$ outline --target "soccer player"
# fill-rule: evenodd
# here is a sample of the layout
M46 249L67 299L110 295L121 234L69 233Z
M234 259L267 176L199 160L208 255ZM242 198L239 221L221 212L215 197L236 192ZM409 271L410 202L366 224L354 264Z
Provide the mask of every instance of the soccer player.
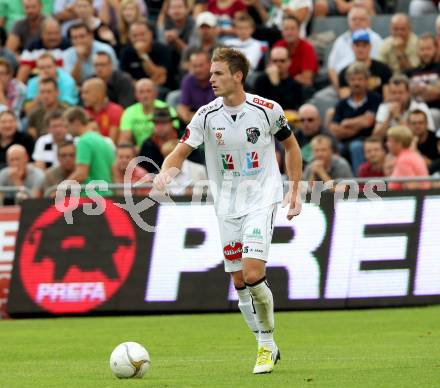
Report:
M164 190L180 169L183 162L193 150L204 143L208 173L216 211L223 248L225 271L231 274L239 299L238 306L250 329L254 332L258 342L257 362L252 373L270 373L281 356L273 337L274 325L274 306L272 293L266 280L266 261L271 240L277 204L283 200L283 186L276 158L274 137L282 142L285 148L286 166L290 181L289 191L283 203L290 206L286 217L290 220L300 213L301 205L298 194L302 168L302 160L300 150L279 104L255 95L245 93L243 86L249 69L249 64L245 56L236 50L228 48L218 48L213 53L210 79L216 98L213 102L200 108L191 120L181 141L163 163L161 172L155 177L154 183L157 190Z

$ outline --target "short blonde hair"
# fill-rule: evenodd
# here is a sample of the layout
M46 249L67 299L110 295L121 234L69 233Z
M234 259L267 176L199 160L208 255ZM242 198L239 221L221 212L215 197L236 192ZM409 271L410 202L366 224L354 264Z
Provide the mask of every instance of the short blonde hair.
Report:
M405 148L409 148L411 145L413 138L413 134L411 130L406 126L400 125L392 127L387 130L387 137L392 139L403 146Z

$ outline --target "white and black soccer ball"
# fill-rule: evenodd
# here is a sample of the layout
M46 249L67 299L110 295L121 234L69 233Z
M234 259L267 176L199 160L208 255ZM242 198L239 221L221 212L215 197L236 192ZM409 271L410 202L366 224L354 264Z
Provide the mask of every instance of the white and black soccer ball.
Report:
M111 354L110 359L110 367L115 376L119 378L142 378L148 370L150 366L150 359L148 351L141 345L135 342L125 342L118 345Z

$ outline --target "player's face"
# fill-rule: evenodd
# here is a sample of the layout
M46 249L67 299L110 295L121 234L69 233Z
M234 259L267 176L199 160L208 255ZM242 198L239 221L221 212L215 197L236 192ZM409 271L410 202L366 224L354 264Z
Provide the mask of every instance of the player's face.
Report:
M223 62L213 62L211 65L211 75L210 80L215 96L227 96L233 93L237 85L237 73L233 75L228 67L227 63Z

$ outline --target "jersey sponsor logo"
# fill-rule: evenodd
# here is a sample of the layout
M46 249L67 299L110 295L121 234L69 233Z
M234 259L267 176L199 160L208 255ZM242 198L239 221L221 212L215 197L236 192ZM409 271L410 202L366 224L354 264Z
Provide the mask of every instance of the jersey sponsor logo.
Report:
M213 127L212 130L215 131L223 131L226 129L223 127L217 127L219 128Z
M247 152L246 155L247 163L247 167L248 169L252 169L259 168L259 156L257 152L255 151L251 151L253 152Z
M273 110L274 104L264 100L260 98L255 97L253 100L253 102L259 105L266 107Z
M180 142L183 143L190 137L190 129L187 127L185 130L185 132L183 136L181 137Z
M236 260L240 260L242 257L242 243L238 241L232 241L227 244L223 249L224 256L226 260L230 260L231 261Z
M233 158L231 154L221 154L222 161L223 167L226 170L234 170L235 168Z
M257 127L251 127L246 129L247 139L247 141L253 144L256 144L261 133Z
M199 111L198 115L200 116L218 107L217 106L216 104L212 104L210 105L205 106L202 110Z
M224 146L225 144L225 143L222 137L222 133L220 132L216 132L215 136L216 136L217 147L218 146Z

